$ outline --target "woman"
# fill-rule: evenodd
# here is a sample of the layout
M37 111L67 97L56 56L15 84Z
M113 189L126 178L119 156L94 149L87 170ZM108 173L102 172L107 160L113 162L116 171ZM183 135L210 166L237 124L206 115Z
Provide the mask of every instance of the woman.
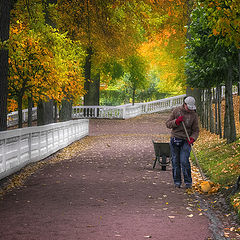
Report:
M180 188L182 183L181 172L183 173L184 181L186 188L192 188L191 166L189 160L191 150L191 146L193 142L197 140L199 133L198 116L196 112L195 100L192 96L184 97L183 105L174 109L171 114L169 118L166 122L166 126L171 129L171 137L170 144L172 164L172 171L175 187ZM190 141L188 141L182 122L185 124L188 134L190 138Z

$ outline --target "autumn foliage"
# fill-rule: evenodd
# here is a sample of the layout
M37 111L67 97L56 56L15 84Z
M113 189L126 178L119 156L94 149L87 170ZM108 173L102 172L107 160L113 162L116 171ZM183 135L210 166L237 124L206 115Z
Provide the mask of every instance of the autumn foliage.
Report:
M53 99L60 103L62 99L69 98L76 101L84 94L83 85L83 76L82 65L84 53L79 42L75 42L67 38L66 34L62 33L44 23L42 6L40 1L33 4L30 0L26 6L23 1L19 1L12 13L13 18L11 23L9 47L10 51L9 64L9 110L12 111L16 109L16 103L21 110L22 102L26 102L26 100L30 95L36 104L39 100L45 101L49 99ZM37 4L39 16L35 18L31 15Z

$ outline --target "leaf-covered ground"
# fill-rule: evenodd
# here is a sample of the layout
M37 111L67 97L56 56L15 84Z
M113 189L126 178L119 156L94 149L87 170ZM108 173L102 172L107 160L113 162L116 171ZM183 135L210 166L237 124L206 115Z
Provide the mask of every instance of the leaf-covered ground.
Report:
M165 141L170 137L164 123L168 114L152 114L128 120L90 120L90 136L76 142L58 153L39 163L31 165L2 184L2 198L0 202L0 222L1 238L5 240L46 239L57 240L66 239L72 240L79 239L90 240L121 239L127 240L138 239L182 239L203 240L212 238L212 233L209 228L209 220L206 214L207 208L200 206L200 200L193 195L186 193L185 189L175 189L172 182L171 167L167 166L167 171L162 171L159 165L153 170L153 161L155 155L151 139ZM221 234L220 228L217 234Z
M227 214L220 208L229 206L224 202L224 196L217 194L212 195L202 194L199 188L200 175L198 170L194 165L192 169L194 184L193 190L186 192L185 188L175 189L172 180L171 166L167 166L167 171L162 171L158 164L154 170L152 168L155 157L152 140L166 142L169 138L169 131L164 125L169 113L146 115L127 120L90 120L90 136L76 142L41 162L30 165L20 172L1 183L0 218L1 223L0 227L2 239L37 239L71 239L94 239L98 240L105 239L165 239L199 240L214 239L239 239L237 223L233 220L234 214L226 209Z
M198 159L202 168L204 172L210 180L214 182L219 188L219 190L215 197L214 204L211 204L217 208L221 208L225 209L225 215L229 218L234 215L233 211L237 212L240 219L240 194L239 190L233 196L232 193L237 180L238 176L240 176L240 142L239 138L240 134L239 127L239 100L237 96L234 96L234 108L235 118L237 133L237 141L230 144L226 144L226 140L220 139L218 135L210 133L211 132L201 129L200 136L198 140L194 146L197 152ZM238 223L238 225L227 228L228 232L236 232L239 238L240 230ZM224 119L224 106L225 102L223 99L222 104L222 122ZM226 236L230 236L227 233ZM229 221L232 222L231 218Z

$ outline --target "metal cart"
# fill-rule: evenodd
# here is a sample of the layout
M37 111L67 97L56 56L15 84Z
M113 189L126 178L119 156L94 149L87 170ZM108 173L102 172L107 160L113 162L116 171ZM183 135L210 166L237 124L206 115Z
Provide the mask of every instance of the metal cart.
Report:
M153 170L155 167L157 162L159 163L163 171L166 171L166 167L170 164L171 154L170 148L170 144L166 142L156 142L152 140L154 147L156 157L153 166Z

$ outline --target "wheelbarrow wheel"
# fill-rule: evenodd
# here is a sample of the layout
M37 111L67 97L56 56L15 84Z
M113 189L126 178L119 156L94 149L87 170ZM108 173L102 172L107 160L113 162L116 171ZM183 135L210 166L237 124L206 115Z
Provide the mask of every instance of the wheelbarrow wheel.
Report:
M161 163L162 165L162 170L165 171L166 171L166 166L167 162L166 159L167 161L165 154L164 156L163 154Z

